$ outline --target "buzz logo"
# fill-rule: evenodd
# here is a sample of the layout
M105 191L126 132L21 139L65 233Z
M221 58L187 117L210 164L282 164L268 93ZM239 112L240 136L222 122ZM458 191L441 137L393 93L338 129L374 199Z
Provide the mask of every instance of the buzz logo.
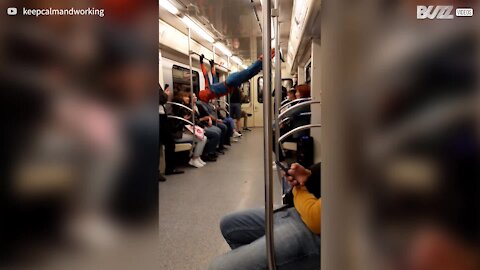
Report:
M452 14L453 6L423 6L419 5L418 7L417 5L417 19L453 19L454 15Z

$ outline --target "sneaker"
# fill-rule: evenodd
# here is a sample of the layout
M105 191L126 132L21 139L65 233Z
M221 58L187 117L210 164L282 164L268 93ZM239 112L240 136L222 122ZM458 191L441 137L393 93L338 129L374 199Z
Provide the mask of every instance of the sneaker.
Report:
M251 129L247 127L244 127L243 130L246 131L251 131Z
M189 164L190 165L197 168L200 168L204 166L202 163L201 164L198 158L196 159L190 159Z
M204 166L206 165L206 162L204 161L199 157L198 159L200 163Z
M234 142L238 142L240 141L236 138L232 138L231 141Z
M235 131L233 133L233 138L237 138L242 136L239 132Z

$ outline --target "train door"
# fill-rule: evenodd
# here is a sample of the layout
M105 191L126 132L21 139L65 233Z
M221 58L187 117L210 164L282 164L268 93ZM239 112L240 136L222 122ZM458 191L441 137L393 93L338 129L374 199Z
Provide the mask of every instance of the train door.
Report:
M249 80L251 81L246 82L241 85L242 96L241 105L242 111L244 111L248 114L251 114L253 117L254 111L253 113L254 107L254 102L252 94L252 84L253 80ZM247 123L246 127L250 127L254 126L254 118L252 117L247 117Z
M256 127L262 127L263 125L263 78L262 76L258 76L251 80L255 83L254 96L254 123ZM282 86L286 88L287 90L293 87L293 80L290 78L282 78Z

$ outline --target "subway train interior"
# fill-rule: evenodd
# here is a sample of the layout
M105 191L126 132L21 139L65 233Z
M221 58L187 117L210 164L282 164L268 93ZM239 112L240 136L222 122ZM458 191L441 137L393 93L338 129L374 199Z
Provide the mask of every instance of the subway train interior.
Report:
M280 270L480 270L480 92L479 21L477 0L90 0L40 0L30 1L0 0L0 93L3 109L1 151L3 155L0 185L0 269L51 269Z
M193 136L193 131L180 130L169 152L164 144L161 148L159 194L159 209L160 259L161 269L265 269L268 246L277 225L272 221L270 232L263 232L254 239L244 239L246 246L235 251L251 252L248 246L259 245L257 252L263 256L264 266L252 264L240 268L242 263L227 260L256 261L252 256L227 259L231 248L222 235L220 224L225 215L250 209L265 209L266 205L276 209L288 206L289 188L282 166L288 168L295 162L306 168L321 162L320 75L320 0L285 0L272 2L270 14L264 15L265 1L253 0L218 1L203 0L159 0L159 84L166 96L159 112L171 130L176 125L201 127L204 131ZM271 57L269 83L264 80L264 72L256 70L236 83L236 75L251 69L262 55L266 60L265 45L275 51L266 54ZM319 242L304 254L314 254L298 260L297 266L305 262L305 269L320 269ZM228 87L228 93L207 96L204 92L215 91L215 81ZM223 125L220 141L214 145L209 129L217 129ZM270 21L268 29L262 29L264 19ZM281 254L277 254L276 262L285 262ZM271 141L263 145L269 132ZM207 139L206 144L199 141L204 135ZM205 73L200 67L204 63ZM215 68L215 79L211 67Z

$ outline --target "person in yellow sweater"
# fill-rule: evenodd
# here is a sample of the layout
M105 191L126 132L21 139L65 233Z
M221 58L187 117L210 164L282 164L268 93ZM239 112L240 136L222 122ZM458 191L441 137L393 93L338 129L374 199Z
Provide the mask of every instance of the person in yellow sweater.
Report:
M320 163L307 169L299 164L293 163L288 171L286 178L292 187L294 198L294 206L274 213L274 245L277 269L284 270L320 269L320 231L321 209L320 180ZM232 250L216 258L210 265L209 270L240 270L267 269L264 209L252 209L225 216L220 223L220 227L223 237L230 246Z

